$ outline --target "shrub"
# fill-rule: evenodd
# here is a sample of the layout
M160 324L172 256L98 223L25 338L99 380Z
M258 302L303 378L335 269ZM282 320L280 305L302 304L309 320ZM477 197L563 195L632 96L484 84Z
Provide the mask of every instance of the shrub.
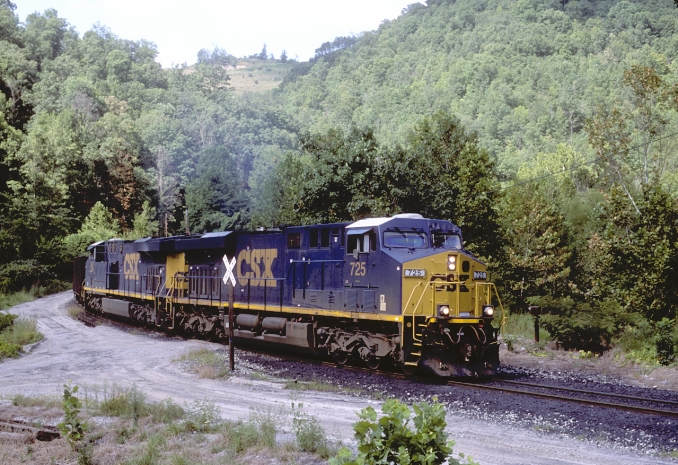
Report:
M17 315L9 313L4 313L0 312L0 332L1 332L8 328L12 325L14 321L17 317Z
M560 299L549 296L528 299L531 304L541 306L543 314L541 318L542 324L549 332L558 345L567 350L585 350L600 353L609 347L613 339L620 331L622 326L632 315L625 313L618 303L612 300L605 300L601 302L576 302L570 296Z
M350 459L348 450L344 448L330 461L330 465L354 465L401 464L424 465L442 464L446 461L451 465L460 465L462 462L452 456L454 442L448 440L448 435L445 431L446 424L444 407L434 398L433 403L422 402L412 406L415 413L413 420L414 430L409 427L411 410L404 404L394 399L384 402L382 409L383 416L377 419L377 412L371 407L364 408L359 415L359 421L354 424L355 437L358 443L358 457L354 460ZM467 463L474 463L469 456ZM463 459L463 454L459 455Z
M663 318L657 325L657 332L656 349L658 362L663 365L667 366L674 362L676 357L675 352L675 342L673 333L675 332L676 322L667 318Z

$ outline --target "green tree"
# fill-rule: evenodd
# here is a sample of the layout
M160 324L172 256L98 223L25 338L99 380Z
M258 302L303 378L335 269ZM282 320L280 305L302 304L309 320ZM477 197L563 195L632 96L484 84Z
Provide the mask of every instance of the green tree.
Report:
M242 188L242 183L233 157L222 147L214 147L203 151L201 161L197 169L198 177L187 185L186 192L186 206L188 210L190 230L197 233L237 229L241 228L248 222L245 209L246 203L246 197Z
M156 221L156 209L150 205L150 201L145 201L142 206L142 211L134 214L133 229L126 234L124 238L134 240L147 237L157 236L159 229L158 221Z
M504 278L511 297L510 301L518 311L526 311L528 298L548 295L558 297L566 295L569 290L570 261L571 253L568 247L567 233L564 216L545 196L543 186L534 183L529 185L507 189L501 205L501 216L506 260Z
M118 223L114 218L112 214L101 202L97 202L92 208L89 214L85 219L81 227L77 233L66 236L63 241L64 245L64 253L69 258L79 255L85 254L87 246L95 242L109 239L120 236L120 228Z

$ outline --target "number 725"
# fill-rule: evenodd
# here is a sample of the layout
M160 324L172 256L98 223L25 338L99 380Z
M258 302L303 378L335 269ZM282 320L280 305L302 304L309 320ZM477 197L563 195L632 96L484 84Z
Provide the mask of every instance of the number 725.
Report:
M364 262L352 262L351 265L351 276L365 276L366 274L366 263Z

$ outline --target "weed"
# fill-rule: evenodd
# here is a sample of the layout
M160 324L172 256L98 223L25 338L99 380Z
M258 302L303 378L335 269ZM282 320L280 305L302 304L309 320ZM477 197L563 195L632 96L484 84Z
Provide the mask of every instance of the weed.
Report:
M292 403L293 417L293 424L292 429L294 433L298 447L303 451L310 452L318 452L327 450L327 439L326 434L319 421L316 417L306 414L303 410L303 403L296 404Z
M78 304L74 302L70 302L66 307L68 313L71 318L76 319L77 319L80 314L84 312L84 308Z
M64 421L58 424L58 428L67 441L73 451L77 452L77 461L78 465L89 465L92 461L92 448L90 444L84 441L85 426L81 421L79 417L80 410L82 406L79 400L75 395L78 391L78 386L73 386L66 384L64 388L62 407L64 412Z
M208 432L212 431L222 422L217 408L214 403L206 401L197 400L186 407L186 429L201 432Z
M270 408L264 409L256 409L249 414L248 422L254 425L259 432L259 442L262 446L274 448L276 435L283 422L282 418L284 414L282 407L277 409Z

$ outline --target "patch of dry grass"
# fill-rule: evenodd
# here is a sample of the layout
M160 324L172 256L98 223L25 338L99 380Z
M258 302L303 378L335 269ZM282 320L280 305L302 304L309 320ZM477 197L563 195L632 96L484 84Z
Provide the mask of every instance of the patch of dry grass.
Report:
M77 319L80 314L84 312L84 308L76 302L72 301L73 302L69 302L66 306L67 311L70 317L74 319Z
M200 378L215 379L228 377L229 373L226 360L216 352L206 348L194 348L173 361L181 362L185 364L190 370L196 373Z
M205 465L259 463L278 465L295 463L310 464L326 463L316 454L303 453L295 442L276 445L276 434L288 420L289 412L279 409L253 411L248 419L236 422L224 421L213 415L218 414L213 405L207 402L197 402L182 409L180 417L164 423L158 415L144 416L135 421L126 414L124 408L113 409L114 415L104 417L100 408L84 407L79 415L82 424L87 425L85 440L91 449L91 462L100 465L184 465L201 464ZM78 456L63 438L48 442L26 442L18 440L0 442L0 465L31 464L78 464ZM44 398L33 400L16 396L24 406L0 406L0 418L20 418L36 423L45 423ZM144 403L144 408L150 411L163 409L151 403ZM196 428L206 419L210 419L210 427ZM59 420L51 416L48 424L56 425Z

